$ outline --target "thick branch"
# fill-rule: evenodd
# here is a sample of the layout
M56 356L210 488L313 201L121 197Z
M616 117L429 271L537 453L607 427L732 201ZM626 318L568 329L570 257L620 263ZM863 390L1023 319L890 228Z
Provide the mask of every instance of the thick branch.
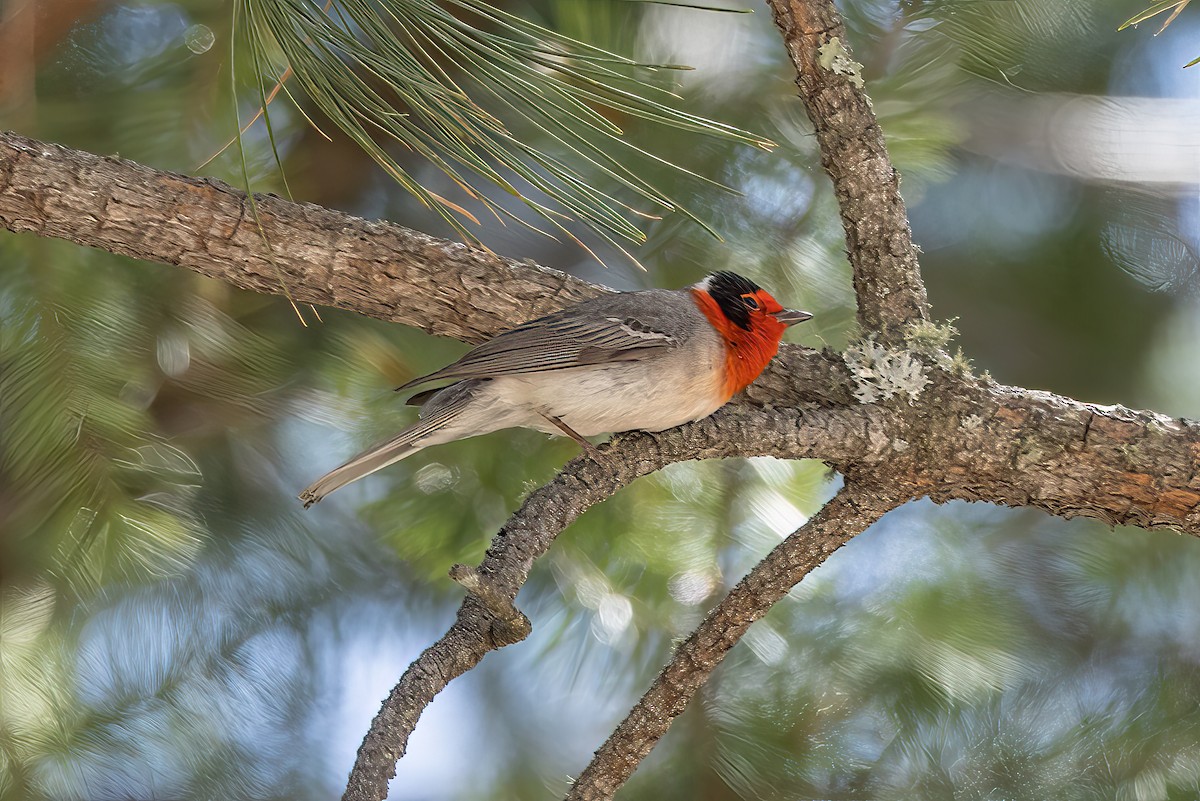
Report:
M268 195L256 196L259 217L272 249L271 260L244 193L214 179L199 179L157 170L123 159L100 156L0 131L0 225L17 232L27 231L137 258L181 266L239 288L271 294L289 293L296 301L345 308L368 316L418 327L428 332L476 342L522 322L605 291L563 273L508 259L388 223L373 222L311 204L298 204Z
M1034 506L1065 516L1088 515L1116 523L1173 527L1200 534L1199 431L1194 423L1138 412L1090 405L1046 393L970 382L933 371L938 385L892 418L891 427L872 431L886 450L898 445L923 458L890 460L887 471L871 477L876 484L896 479L938 499L959 498ZM432 332L478 341L538 314L605 290L551 270L500 258L386 223L375 223L327 209L267 197L261 203L277 264L297 300L338 306L367 315L418 326ZM8 134L0 134L0 222L13 231L30 231L141 258L177 264L244 289L277 294L283 292L275 264L262 256L263 244L241 193L215 181L188 178ZM787 346L748 395L757 404L855 406L853 375L838 355ZM847 454L843 463L832 451L817 454L852 472L879 468L866 454Z
M883 338L899 343L906 322L928 318L927 300L904 203L899 192L899 177L891 163L882 133L865 92L854 81L861 81L860 68L850 60L843 23L831 0L768 0L797 73L797 84L820 147L822 164L832 181L846 235L858 306L858 320L866 332L879 332Z
M1200 422L1145 411L1083 403L1050 393L991 384L955 385L947 393L935 392L926 400L927 429L912 440L922 452L921 441L945 441L923 457L937 460L914 484L911 494L929 496L935 500L982 500L1014 506L1033 506L1065 518L1085 516L1113 525L1174 529L1200 536Z
M863 531L903 500L892 501L877 492L864 492L848 485L804 525L772 550L709 614L703 623L679 647L658 678L595 755L568 793L567 801L593 801L612 798L666 732L673 721L754 621L764 616L789 590L837 549Z
M287 291L298 302L326 305L468 341L480 342L518 324L608 290L552 269L508 259L386 222L375 222L310 204L298 204L272 196L256 196L262 222L272 247L274 262L269 259L244 193L217 180L193 178L157 170L124 159L104 157L0 131L0 224L10 230L57 238L127 256L180 266L244 290L279 295ZM805 386L804 399L816 399L837 369L837 361L795 347L783 384ZM842 402L851 396L842 391L828 400Z
M580 457L568 464L553 481L534 492L498 533L480 566L469 576L456 566L456 579L470 591L449 631L412 663L383 704L359 750L343 801L377 801L384 798L397 761L405 753L407 741L423 710L450 681L475 666L490 651L522 640L529 632L529 623L512 605L535 560L547 550L557 535L584 511L635 480L674 462L726 457L735 453L803 458L820 451L845 458L871 449L872 430L877 441L881 422L871 416L886 417L884 410L848 409L801 414L793 410L770 412L729 406L706 420L657 434L629 434L601 447L596 458Z

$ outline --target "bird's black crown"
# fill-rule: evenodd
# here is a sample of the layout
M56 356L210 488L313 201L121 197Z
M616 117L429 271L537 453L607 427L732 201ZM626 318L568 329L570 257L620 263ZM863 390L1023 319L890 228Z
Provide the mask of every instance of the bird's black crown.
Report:
M761 288L751 280L730 271L718 271L711 274L707 281L707 290L731 322L746 330L750 330L750 310L743 296L758 292Z

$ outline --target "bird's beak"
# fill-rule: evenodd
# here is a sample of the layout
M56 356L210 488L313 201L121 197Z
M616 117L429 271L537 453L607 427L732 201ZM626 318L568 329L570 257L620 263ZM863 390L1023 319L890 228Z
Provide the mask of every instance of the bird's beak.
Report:
M786 326L791 326L808 320L812 318L812 314L804 311L789 309L784 309L780 311L772 313L773 317Z

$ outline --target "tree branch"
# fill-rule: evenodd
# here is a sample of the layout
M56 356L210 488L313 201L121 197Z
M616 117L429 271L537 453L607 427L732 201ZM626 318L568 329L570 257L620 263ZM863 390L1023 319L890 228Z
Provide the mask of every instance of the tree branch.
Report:
M926 368L934 384L910 404L899 403L887 427L872 429L879 442L900 444L922 460L893 458L886 479L906 482L940 500L956 498L1035 506L1063 516L1088 515L1113 523L1173 527L1200 534L1199 434L1195 423L1113 407L1094 406L1047 393L980 383ZM277 263L296 300L333 305L377 318L416 325L430 332L476 341L605 289L546 268L509 260L386 223L375 223L320 207L263 196L260 204ZM282 294L275 265L263 256L263 242L248 213L245 195L221 183L153 170L126 160L102 157L2 132L0 136L0 224L14 231L29 231L141 258L176 264L247 290ZM746 395L756 404L779 406L855 406L862 371L839 356L788 345ZM815 454L852 473L879 467L866 454L846 454L844 463L829 452Z
M543 530L532 550L505 544L504 553L528 553L528 564L577 513L631 480L675 460L754 455L825 459L847 475L849 483L889 488L894 497L982 500L1147 527L1168 526L1200 534L1200 425L1151 413L1091 405L1046 393L990 384L935 367L936 353L892 353L919 361L929 387L881 405L860 403L866 386L876 379L864 365L834 354L787 346L748 394L707 420L664 434L621 437L612 459L629 461L627 479L613 483L555 489L567 515ZM269 260L243 194L215 181L190 178L0 133L0 223L12 231L26 231L185 267L241 288L281 295L285 283L297 301L328 304L475 342L526 320L605 290L560 273L499 257L385 223L372 223L331 210L263 196L258 202L275 258ZM360 753L356 782L379 793L348 798L380 798L419 713L438 690L491 649L521 636L522 620L496 600L515 595L529 566L494 581L484 564L478 575L482 583L459 612L464 628L423 656L388 700ZM869 249L851 248L862 317L894 327L925 301L902 286L911 249L906 230L888 235L890 216L858 229L860 237L892 236L877 254L880 282L859 280L873 269ZM849 199L870 214L903 213L903 205L871 200L866 186L855 185ZM817 93L827 99L850 90L834 86ZM857 208L843 203L844 221ZM573 462L562 481L582 468Z
M295 301L337 307L474 343L517 324L606 291L560 272L505 258L385 222L373 222L311 204L298 204L270 195L255 195L260 221L272 248L270 258L244 193L214 179L195 178L157 170L124 159L104 157L0 131L0 225L14 232L27 231L141 259L181 266L239 288L266 294L289 294Z
M1047 392L982 383L935 392L925 403L928 426L919 436L926 441L944 439L934 455L917 446L923 458L935 458L939 464L913 483L912 495L928 495L938 502L949 499L982 500L1012 506L1033 506L1063 518L1090 517L1110 525L1129 525L1144 528L1169 528L1200 536L1200 423L1147 411L1084 403Z
M767 0L797 73L796 83L819 142L822 164L832 181L846 236L858 306L858 319L865 332L877 332L884 341L901 342L906 322L928 319L928 304L904 203L899 192L899 177L890 160L883 135L862 85L861 66L851 60L843 22L831 0Z
M869 448L870 432L879 424L868 419L871 413L865 407L798 414L794 410L767 412L740 407L727 408L701 421L657 434L639 433L624 435L599 448L595 458L585 455L569 462L553 481L534 492L496 535L482 563L473 571L458 564L451 573L469 591L449 631L411 664L383 704L360 747L343 801L379 801L387 796L388 783L395 774L395 763L405 754L408 738L426 707L450 681L474 667L488 652L524 639L531 630L529 622L513 605L536 559L545 553L559 533L585 511L640 477L676 462L741 455L779 455L795 458L811 457L817 452L832 452L843 459Z
M218 180L195 178L157 170L124 159L105 157L0 131L0 225L14 232L29 232L140 259L180 266L244 290L276 295L288 294L298 302L326 305L470 342L479 342L533 318L610 290L528 261L519 262L386 222L374 222L313 204L298 204L271 195L255 195L262 223L271 244L274 261L268 258L245 194ZM838 370L836 360L787 345L792 354L786 376L775 384L803 385L805 399L839 402L850 398L846 391L825 399L820 392Z
M892 500L875 490L867 492L848 484L801 528L789 536L747 574L711 612L690 637L679 646L661 674L599 750L569 791L567 801L595 801L612 798L670 727L694 695L754 621L760 619L804 577L840 547L906 499Z

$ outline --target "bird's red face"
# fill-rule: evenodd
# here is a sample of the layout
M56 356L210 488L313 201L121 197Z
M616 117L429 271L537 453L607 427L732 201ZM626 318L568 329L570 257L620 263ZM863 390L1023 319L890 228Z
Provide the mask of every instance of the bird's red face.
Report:
M809 313L785 308L766 291L747 279L734 273L721 271L707 277L692 288L697 305L726 342L726 375L725 390L730 398L754 381L777 352L783 334L790 326L811 318Z

